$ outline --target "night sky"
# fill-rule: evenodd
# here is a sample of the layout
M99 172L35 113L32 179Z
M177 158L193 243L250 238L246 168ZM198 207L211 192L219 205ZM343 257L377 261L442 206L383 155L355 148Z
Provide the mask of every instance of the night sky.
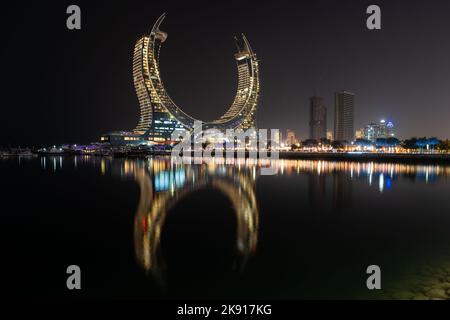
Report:
M365 1L238 1L140 1L72 1L1 3L1 89L0 145L39 145L98 141L100 134L110 131L131 129L137 124L139 109L132 82L132 55L135 42L141 35L148 33L159 15L166 11L167 17L161 27L169 36L161 51L161 72L167 90L175 102L191 115L202 120L211 120L220 116L232 102L237 84L237 73L233 55L235 51L233 36L245 32L260 61L261 95L257 121L260 128L293 128L302 140L308 136L309 97L314 94L322 96L328 109L328 129L333 130L334 91L347 90L356 93L356 110L355 129L385 117L396 123L398 136L402 138L424 135L450 139L450 1ZM71 4L80 5L82 13L82 31L69 31L66 27L66 7ZM382 31L371 31L366 28L366 7L377 3L382 9Z

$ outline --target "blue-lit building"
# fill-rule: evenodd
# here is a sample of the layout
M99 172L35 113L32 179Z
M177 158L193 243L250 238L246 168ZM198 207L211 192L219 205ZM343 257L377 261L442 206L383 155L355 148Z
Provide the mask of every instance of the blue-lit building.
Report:
M364 129L364 139L374 142L378 139L385 139L395 137L394 128L394 123L391 121L382 120L378 123L371 123L367 125Z

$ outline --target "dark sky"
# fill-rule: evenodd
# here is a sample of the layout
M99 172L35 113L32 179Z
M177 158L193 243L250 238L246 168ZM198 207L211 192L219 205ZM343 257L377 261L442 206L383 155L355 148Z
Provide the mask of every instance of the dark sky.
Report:
M427 135L450 139L450 1L404 1L400 0L378 1L353 0L325 1L181 1L177 2L163 1L72 1L44 1L15 4L2 4L1 19L2 112L0 118L0 145L18 145L89 142L98 140L100 134L107 131L132 129L137 122L139 109L132 82L132 53L135 42L141 35L149 32L160 13L167 12L167 17L161 28L170 34L161 51L161 71L167 90L176 103L194 117L209 121L220 116L232 102L237 84L233 36L245 32L260 60L262 92L258 114L259 126L265 128L295 129L302 139L307 138L308 126L308 98L315 93L323 97L328 108L329 130L332 126L334 106L333 95L336 90L349 90L356 94L356 128L385 117L396 122L399 137ZM77 3L82 9L82 31L66 30L66 6ZM366 7L376 3L382 8L382 31L369 31L366 27Z

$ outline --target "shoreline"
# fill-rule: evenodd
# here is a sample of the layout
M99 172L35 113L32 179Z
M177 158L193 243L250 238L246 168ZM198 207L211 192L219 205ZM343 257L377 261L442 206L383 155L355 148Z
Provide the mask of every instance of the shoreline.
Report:
M407 153L342 153L338 152L334 153L318 153L296 152L279 152L279 160L312 160L335 161L368 162L375 162L416 163L422 163L426 164L433 163L439 163L450 164L450 153L409 154ZM89 154L76 154L72 153L56 154L16 154L0 155L3 159L7 158L28 157L50 157L85 156L102 157L125 158L144 158L150 156L170 156L171 152L160 152L162 151L145 154L133 154L111 155ZM244 157L248 158L248 152ZM237 158L237 154L233 157Z

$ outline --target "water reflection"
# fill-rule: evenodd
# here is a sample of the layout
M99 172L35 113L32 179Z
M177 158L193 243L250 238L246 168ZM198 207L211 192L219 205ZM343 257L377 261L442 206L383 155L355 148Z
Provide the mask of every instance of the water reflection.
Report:
M239 216L248 210L245 205L255 211L257 202L254 190L254 185L262 167L267 165L266 161L247 159L227 159L215 158L207 161L203 160L203 165L178 165L171 162L170 158L160 157L153 159L117 159L101 157L83 156L68 158L58 157L41 157L41 165L43 169L55 171L63 170L63 161L73 162L74 167L85 164L98 166L102 175L109 173L125 178L131 178L137 181L143 191L139 207L150 211L157 210L159 216L165 217L161 210L169 210L184 195L204 187L213 187L223 193L232 201L236 211ZM308 176L308 197L311 208L320 208L331 202L333 208L339 212L347 209L352 206L354 195L355 182L361 182L381 194L389 192L395 188L399 180L429 184L435 183L440 179L447 179L450 175L450 166L440 165L425 165L392 163L305 160L278 160L271 163L276 170L278 176ZM331 201L327 201L327 193L331 192ZM143 178L148 179L147 184L143 184ZM144 200L150 201L148 205L144 206Z
M135 217L134 228L134 237L136 257L146 272L150 272L160 280L163 276L161 268L160 239L167 213L184 197L203 188L210 188L220 191L231 201L237 220L237 231L236 248L241 268L245 265L248 258L256 250L258 230L258 211L255 193L255 180L248 170L240 170L235 166L215 165L183 166L174 165L167 159L152 159L147 162L140 162L125 160L124 165L124 173L132 175L140 187L140 198Z
M62 170L63 168L63 163L64 157L60 156L55 156L51 157L42 157L40 158L41 166L44 169L50 168L51 170L55 172L58 170Z
M419 181L427 183L433 182L439 177L450 176L450 166L434 165L420 165L412 164L390 163L360 162L336 161L292 160L281 160L273 163L274 167L278 169L280 174L289 176L293 175L306 174L304 173L320 176L329 175L335 173L343 173L352 180L365 180L369 186L376 185L381 193L390 190L395 180L400 177L411 179L413 181Z
M437 266L427 271L413 270L402 280L398 280L398 288L391 287L382 298L396 299L407 298L436 298L450 296L450 281L449 256L440 261L435 260L448 242L444 234L440 243L435 241L434 233L440 234L436 228L444 220L440 217L416 216L418 223L428 223L424 229L417 225L417 237L413 228L408 228L407 220L394 224L392 216L385 218L382 213L385 201L377 207L381 199L389 199L391 204L397 201L388 193L405 188L405 192L417 191L420 196L423 189L412 188L413 183L420 187L428 184L441 186L435 190L446 192L449 183L439 184L450 176L450 166L392 163L298 160L279 160L271 163L278 171L278 177L260 177L260 169L265 163L252 160L230 160L214 159L199 165L176 165L168 158L132 159L119 159L82 156L73 158L45 157L40 159L42 168L52 173L72 167L79 168L94 165L96 172L102 175L112 175L136 181L140 188L140 194L134 219L134 248L138 263L147 273L158 279L164 280L165 270L160 243L168 213L186 197L204 188L214 189L225 195L232 204L237 223L235 250L241 268L245 267L247 261L256 251L258 242L259 214L256 183L266 178L274 181L280 177L288 177L282 185L289 184L289 188L269 191L275 193L289 192L285 203L295 206L300 192L307 192L307 200L313 214L326 212L345 212L357 203L361 194L368 194L367 221L364 216L358 216L357 220L349 214L342 220L320 220L326 226L342 228L342 234L348 233L348 238L358 239L358 231L344 227L363 220L369 222L372 217L378 218L380 231L363 230L373 232L361 241L370 246L373 239L389 242L387 247L372 245L376 254L392 248L392 255L385 261L396 261L395 245L400 243L412 252L404 255L419 269L420 264L434 261ZM428 245L437 251L427 259L412 260L420 249ZM332 248L347 252L349 261L358 260L365 255L353 252L353 242L351 248L343 249L337 245ZM345 242L346 238L339 238L339 231L324 240L324 247L332 246L331 242ZM410 232L410 238L401 239L390 236L390 230L397 229ZM271 221L299 221L312 224L303 227L315 227L311 221L278 216ZM299 246L294 240L290 244L285 241L282 245L294 249L283 253L289 257ZM283 225L283 232L294 234L299 225ZM412 199L412 205L430 199L428 192L422 199ZM295 269L301 268L303 264L309 262L310 257L304 260L300 259ZM304 182L307 189L294 188ZM279 213L265 210L264 215ZM298 239L293 235L282 240ZM302 204L295 208L310 209ZM318 262L311 267L321 269ZM313 258L315 253L313 249L309 253ZM271 229L271 225L266 224L264 228ZM430 244L424 243L428 236ZM303 177L296 180L290 177ZM321 232L320 225L316 232ZM372 212L370 206L375 206Z
M407 178L413 181L429 183L435 182L440 177L446 177L450 176L450 166L442 165L425 165L394 163L360 162L338 161L305 160L277 160L272 162L272 166L278 171L277 176L290 176L306 174L322 177L335 173L343 174L352 180L365 180L369 186L377 186L380 192L389 191L392 187L398 178ZM163 162L165 164L155 164L154 167L165 166L172 167L171 159L162 157L154 159L142 160L144 159L117 159L101 157L85 156L79 156L67 158L60 156L39 157L42 169L51 169L55 171L63 169L63 162L73 162L74 167L77 168L78 164L99 165L103 175L108 170L114 170L114 174L118 174L123 177L128 176L132 176L133 165L150 161L157 163ZM239 171L245 170L250 172L254 181L262 166L267 166L267 161L235 159L228 160L218 159L213 159L202 162L211 168L216 167L218 173L226 167L233 166Z

